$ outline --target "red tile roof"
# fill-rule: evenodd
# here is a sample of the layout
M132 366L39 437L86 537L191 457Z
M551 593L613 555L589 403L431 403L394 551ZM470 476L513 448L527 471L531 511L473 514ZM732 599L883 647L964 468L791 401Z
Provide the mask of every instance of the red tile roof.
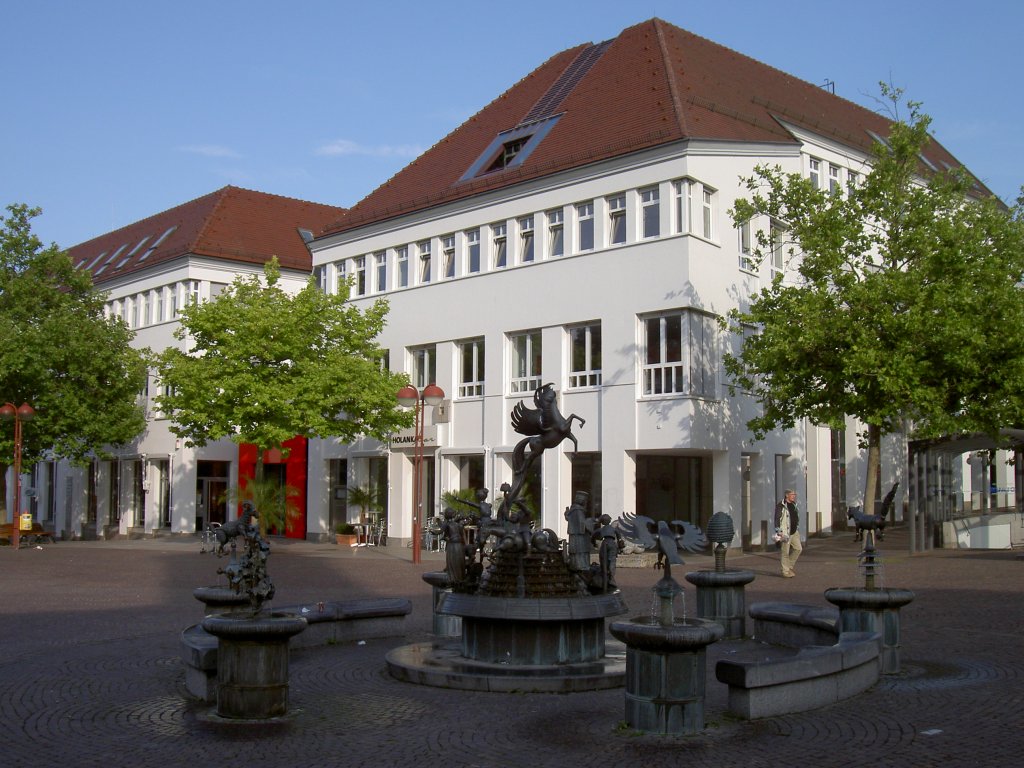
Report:
M244 263L263 264L276 254L283 268L311 271L311 257L298 228L304 228L314 233L345 215L345 209L229 186L70 248L68 252L74 264L91 272L95 283L100 284L188 254Z
M459 181L499 133L516 127L578 56L593 49L589 44L576 46L551 58L406 167L320 233L326 235L644 149L691 139L795 144L795 140L780 121L799 126L868 153L874 141L868 131L887 137L890 120L828 91L656 18L624 30L577 81L551 113L562 116L521 164ZM962 165L944 148L934 141L925 152L935 167Z

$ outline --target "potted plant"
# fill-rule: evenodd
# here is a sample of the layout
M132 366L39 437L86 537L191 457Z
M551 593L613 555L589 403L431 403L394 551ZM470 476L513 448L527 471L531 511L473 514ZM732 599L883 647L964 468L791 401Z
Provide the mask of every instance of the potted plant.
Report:
M339 523L336 527L336 543L340 546L354 546L357 542L357 535L355 527L349 523Z

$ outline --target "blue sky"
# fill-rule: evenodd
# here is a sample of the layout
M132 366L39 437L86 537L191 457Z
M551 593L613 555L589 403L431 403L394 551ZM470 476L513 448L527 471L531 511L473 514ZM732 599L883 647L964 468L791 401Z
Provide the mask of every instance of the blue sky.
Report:
M1024 89L1018 79L1024 4L1013 0L886 0L718 0L517 1L511 4L474 0L390 1L262 0L5 0L0 6L0 67L6 86L0 118L0 207L17 201L44 208L32 226L42 240L68 247L230 184L345 207L353 204L553 54L578 44L609 39L630 25L656 16L815 84L834 81L836 94L875 109L880 79L899 85L933 117L934 135L1006 202L1014 202L1024 181Z

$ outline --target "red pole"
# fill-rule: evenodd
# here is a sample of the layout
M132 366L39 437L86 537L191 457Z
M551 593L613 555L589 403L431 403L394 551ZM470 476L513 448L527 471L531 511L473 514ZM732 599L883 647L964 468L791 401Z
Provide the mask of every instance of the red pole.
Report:
M423 412L424 402L420 393L415 409L414 476L414 504L412 520L412 546L413 550L412 557L412 562L418 565L421 561L421 522L423 461L424 457Z

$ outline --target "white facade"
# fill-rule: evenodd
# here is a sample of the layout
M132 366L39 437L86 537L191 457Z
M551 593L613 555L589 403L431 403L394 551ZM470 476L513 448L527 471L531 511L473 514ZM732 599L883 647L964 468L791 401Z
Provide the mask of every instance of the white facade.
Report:
M814 532L832 527L829 431L802 426L755 443L745 426L757 406L746 396L730 397L721 359L727 345L735 345L714 322L769 281L773 265L766 262L756 271L741 263L740 236L726 212L742 192L740 182L759 163L781 164L786 171L806 173L810 157L862 174L863 158L842 157L823 145L802 154L792 146L690 141L598 164L317 240L311 244L314 264L333 291L340 275L356 276L355 302L386 295L392 309L380 344L389 350L391 370L406 371L420 388L434 378L449 399L428 418L428 456L434 464L433 510L441 493L463 487L466 457L483 458L483 483L492 493L512 478L511 451L521 436L512 431L509 413L541 383L552 382L560 394L561 413L580 415L586 426L573 425L581 454L601 456L600 509L614 518L624 512L684 518L703 525L716 510L730 513L737 527L736 546L748 538L756 546L782 489L793 486L800 494L804 530ZM408 441L388 447L369 440L351 447L313 441L310 451L310 535L327 529L316 513L327 507L328 485L317 468L332 459L348 458L351 476L362 483L361 459L386 455L389 469L388 535L407 540L412 534L412 452ZM571 499L572 464L566 443L543 456L542 525L565 534L563 511ZM600 370L573 362L573 331L585 352L586 330L600 329ZM663 333L681 316L685 338L681 356L648 336ZM376 273L358 276L359 267L378 263L386 265L382 291ZM539 369L519 366L525 336L531 363L539 356ZM462 354L478 354L483 342L482 376ZM558 219L562 227L563 255L552 253ZM433 361L433 375L418 373L425 351ZM402 253L408 260L408 283L402 286ZM523 258L523 243L532 240L532 259ZM671 457L690 457L700 461L680 464Z

